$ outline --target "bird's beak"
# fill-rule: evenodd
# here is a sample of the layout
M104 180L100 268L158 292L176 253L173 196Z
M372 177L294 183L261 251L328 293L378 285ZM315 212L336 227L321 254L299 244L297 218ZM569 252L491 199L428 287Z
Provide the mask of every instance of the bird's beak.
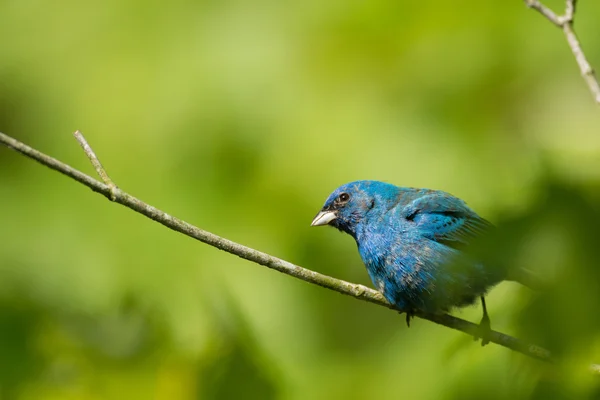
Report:
M313 220L311 224L311 226L321 226L326 225L338 217L336 211L320 211Z

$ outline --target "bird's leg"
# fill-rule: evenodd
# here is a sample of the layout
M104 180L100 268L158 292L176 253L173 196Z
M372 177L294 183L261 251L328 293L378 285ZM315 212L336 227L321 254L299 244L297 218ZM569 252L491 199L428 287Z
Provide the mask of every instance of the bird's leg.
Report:
M479 334L473 337L475 341L481 339L481 345L484 346L489 343L489 334L491 331L491 322L488 314L485 300L484 295L480 297L483 310L483 316L479 326Z
M406 314L406 321L407 327L411 328L410 327L410 322L411 320L414 316L414 311L409 309L405 312Z

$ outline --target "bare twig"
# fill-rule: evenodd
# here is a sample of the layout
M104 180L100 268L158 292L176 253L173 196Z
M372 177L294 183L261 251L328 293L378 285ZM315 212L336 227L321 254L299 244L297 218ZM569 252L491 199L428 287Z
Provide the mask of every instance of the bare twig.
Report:
M173 230L212 246L253 262L316 285L365 301L389 308L394 309L392 305L385 300L381 293L365 286L344 281L298 266L286 261L210 233L166 213L126 193L118 188L99 181L79 171L4 134L0 133L0 143L40 163L77 181L97 192L118 203L160 223ZM490 341L499 345L533 358L548 362L553 362L549 351L535 345L526 343L518 339L496 331L492 331L489 336ZM429 314L421 313L416 316L462 332L474 336L479 333L479 326L467 321L445 314Z
M116 200L116 194L115 192L117 188L106 172L104 168L95 153L82 134L78 129L73 134L76 139L79 143L98 174L106 185L111 189L111 193L109 198L112 202Z
M564 20L572 22L574 19L574 15L575 13L577 0L566 0L566 6L565 11Z
M565 13L559 16L547 7L542 4L539 0L523 0L528 7L537 11L555 25L563 30L568 44L578 64L581 74L589 88L596 102L600 105L600 85L596 77L593 69L589 63L581 47L573 27L577 0L566 0Z
M543 5L540 1L536 0L524 0L527 6L528 7L537 11L547 18L547 19L558 27L562 27L562 23L557 15L550 9Z

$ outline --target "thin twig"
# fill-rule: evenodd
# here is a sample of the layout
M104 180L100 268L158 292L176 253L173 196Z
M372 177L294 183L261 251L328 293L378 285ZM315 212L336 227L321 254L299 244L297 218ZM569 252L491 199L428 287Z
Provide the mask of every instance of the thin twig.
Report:
M566 5L564 19L565 22L572 22L574 19L575 12L576 10L576 6L577 0L566 0Z
M562 23L557 15L550 9L543 5L540 1L536 0L524 0L526 5L528 7L537 11L547 18L547 19L558 27L562 27Z
M589 63L581 47L573 27L577 0L566 0L565 13L560 16L556 14L538 0L523 0L528 7L537 11L552 23L563 30L568 44L575 58L580 70L581 74L589 88L596 102L600 105L600 85L596 77L593 69Z
M100 161L91 147L81 132L78 130L73 133L73 134L76 139L79 143L98 174L101 178L104 183L111 189L111 193L109 198L112 202L116 200L116 192L117 186L113 182L105 170Z
M395 309L379 292L365 286L344 281L298 266L286 261L210 233L166 213L134 197L114 186L113 188L79 171L4 134L0 133L0 143L40 163L77 181L110 199L114 195L114 201L160 223L173 230L212 246L253 262L316 285L365 301L392 309ZM494 343L533 358L548 362L553 362L549 351L538 346L526 343L518 339L493 330L489 335L489 340ZM421 313L416 316L462 332L475 337L479 332L479 326L467 321L445 314L429 314Z

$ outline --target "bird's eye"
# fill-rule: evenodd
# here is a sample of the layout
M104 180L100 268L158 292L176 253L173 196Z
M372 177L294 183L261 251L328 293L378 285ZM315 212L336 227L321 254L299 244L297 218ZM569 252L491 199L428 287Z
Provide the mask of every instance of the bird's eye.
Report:
M338 198L338 201L341 203L347 202L350 198L350 195L347 193L341 193Z

